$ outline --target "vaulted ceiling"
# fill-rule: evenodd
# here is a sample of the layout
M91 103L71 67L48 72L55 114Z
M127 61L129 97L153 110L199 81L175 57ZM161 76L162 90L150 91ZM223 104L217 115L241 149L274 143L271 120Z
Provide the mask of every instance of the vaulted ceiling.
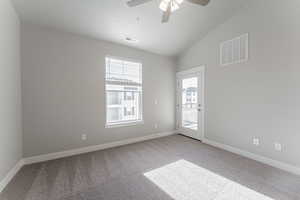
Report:
M50 27L103 40L119 43L163 55L174 56L178 55L194 42L202 38L211 30L218 25L222 23L239 11L245 4L247 0L212 0L208 6L204 7L191 4L187 2L183 3L181 8L172 14L169 23L161 24L161 12L158 7L160 0L154 0L146 4L132 8L127 7L126 0L13 0L13 1L22 21ZM123 38L130 37L140 41L136 43L129 43Z

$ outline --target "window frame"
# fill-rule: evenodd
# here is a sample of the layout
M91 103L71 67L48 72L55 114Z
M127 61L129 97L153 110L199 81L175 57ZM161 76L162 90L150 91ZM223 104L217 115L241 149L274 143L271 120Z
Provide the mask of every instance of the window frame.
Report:
M105 128L111 128L129 126L133 126L137 125L144 124L143 113L143 100L144 102L143 95L143 66L142 62L137 60L125 58L123 57L118 57L107 55L105 57L104 63L105 61L104 83L104 91L105 113ZM126 62L131 62L138 63L140 66L141 89L140 94L141 95L140 100L141 98L140 105L140 114L141 116L139 120L125 120L121 122L109 123L108 124L107 114L108 110L107 97L107 92L106 73L107 59L113 59L120 60Z

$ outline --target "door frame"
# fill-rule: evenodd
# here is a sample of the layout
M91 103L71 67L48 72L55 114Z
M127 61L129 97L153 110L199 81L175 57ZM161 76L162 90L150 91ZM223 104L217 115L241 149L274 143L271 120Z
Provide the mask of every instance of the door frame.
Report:
M206 122L205 115L206 117L205 112L206 111L205 106L205 93L206 95L205 86L205 66L203 65L201 66L192 68L188 70L181 71L176 73L176 130L177 130L182 134L199 140L203 140L205 136L205 120ZM201 134L198 134L198 137L194 137L190 134L188 133L192 131L181 127L181 116L180 105L181 99L180 101L181 95L181 91L180 84L179 80L183 77L185 76L189 76L191 75L200 76L201 82L201 88L198 90L202 91L201 98L202 105L201 106L201 121L202 122L198 121L200 129L197 131L201 130Z

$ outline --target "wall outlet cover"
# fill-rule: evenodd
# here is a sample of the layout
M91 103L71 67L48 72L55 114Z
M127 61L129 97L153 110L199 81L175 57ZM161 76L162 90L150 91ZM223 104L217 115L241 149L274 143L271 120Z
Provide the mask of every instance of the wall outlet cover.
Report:
M82 140L87 140L87 135L86 134L82 134L81 137Z

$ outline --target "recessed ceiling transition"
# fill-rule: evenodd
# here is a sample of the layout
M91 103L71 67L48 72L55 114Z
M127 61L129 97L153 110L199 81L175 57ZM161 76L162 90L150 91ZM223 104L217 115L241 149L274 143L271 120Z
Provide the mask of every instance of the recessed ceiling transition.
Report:
M173 13L168 23L161 23L162 12L159 8L160 0L154 0L142 5L130 8L126 4L128 0L90 0L86 1L80 0L13 0L13 1L22 21L54 28L99 39L126 45L163 55L171 56L175 56L179 54L192 44L193 42L202 38L212 29L234 15L239 9L245 5L246 0L211 0L207 6L199 6L194 4L182 3L180 8ZM136 42L130 42L125 38L130 38Z

